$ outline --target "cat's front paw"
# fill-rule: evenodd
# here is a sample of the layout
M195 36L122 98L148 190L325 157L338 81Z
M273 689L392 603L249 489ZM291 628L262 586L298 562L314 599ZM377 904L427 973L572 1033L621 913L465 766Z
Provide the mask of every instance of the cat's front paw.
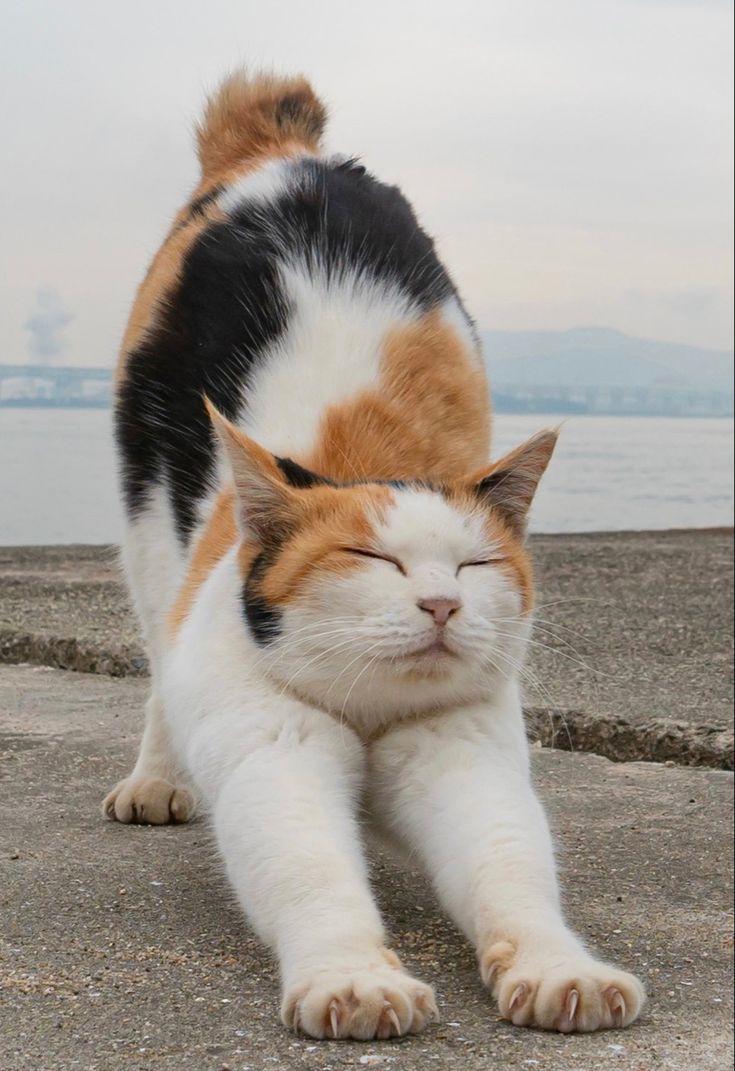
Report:
M193 813L193 800L191 794L185 789L160 778L131 776L119 782L106 797L102 804L103 815L109 819L125 823L153 824L186 823Z
M628 1026L639 1016L645 1001L645 992L642 984L635 976L581 954L551 956L538 958L532 954L516 954L510 943L503 942L491 948L481 961L482 975L497 1001L501 1015L516 1025L565 1032L587 1032Z
M378 966L364 969L331 969L315 972L310 978L295 985L286 992L281 1009L281 1019L287 1027L318 1039L384 1039L418 1032L428 1023L436 1019L438 1014L432 989L398 968Z

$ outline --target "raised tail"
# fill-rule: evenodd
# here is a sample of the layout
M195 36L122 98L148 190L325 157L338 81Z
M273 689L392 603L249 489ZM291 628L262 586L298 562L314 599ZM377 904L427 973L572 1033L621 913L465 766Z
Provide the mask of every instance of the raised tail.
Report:
M204 178L210 178L246 160L279 153L296 143L312 151L317 151L327 118L326 109L304 77L281 78L263 74L249 77L241 70L229 76L209 99L202 120L197 127L198 154Z

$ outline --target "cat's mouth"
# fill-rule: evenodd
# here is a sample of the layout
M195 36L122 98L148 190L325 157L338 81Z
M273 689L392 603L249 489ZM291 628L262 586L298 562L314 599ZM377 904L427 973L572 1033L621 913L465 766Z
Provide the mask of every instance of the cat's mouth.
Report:
M419 661L423 659L436 659L440 660L458 658L458 652L448 645L445 634L439 633L428 642L418 648L402 652L392 657L407 661Z

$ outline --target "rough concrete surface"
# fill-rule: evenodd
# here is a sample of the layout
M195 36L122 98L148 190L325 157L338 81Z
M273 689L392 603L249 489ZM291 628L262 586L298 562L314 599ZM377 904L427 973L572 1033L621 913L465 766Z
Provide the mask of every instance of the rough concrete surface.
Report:
M428 886L377 858L374 881L394 945L413 971L436 987L442 1020L417 1038L381 1043L314 1042L289 1035L277 1021L277 978L273 962L250 934L222 877L204 822L171 828L125 827L101 820L99 800L114 781L129 770L135 752L145 681L16 666L0 668L0 908L3 924L0 982L0 1067L5 1071L225 1071L265 1071L270 1068L318 1071L375 1066L397 1071L436 1069L545 1069L549 1071L721 1071L732 1066L732 942L731 775L722 771L610 762L597 756L537 750L536 776L557 833L568 912L575 925L601 954L642 975L651 996L643 1020L629 1030L567 1037L522 1030L500 1022L477 977L472 953L440 913Z
M591 751L622 760L647 758L727 768L733 767L732 702L732 646L733 538L731 530L692 530L688 531L539 536L530 541L537 565L539 600L526 693L531 727L545 744ZM139 675L146 671L136 627L120 582L114 550L103 547L0 548L0 661L37 663L114 675Z

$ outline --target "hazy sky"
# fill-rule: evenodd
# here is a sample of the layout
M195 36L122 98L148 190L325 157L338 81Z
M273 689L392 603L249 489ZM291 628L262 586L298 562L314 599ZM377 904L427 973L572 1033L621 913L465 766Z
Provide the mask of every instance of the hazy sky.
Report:
M226 71L243 62L306 73L331 107L328 147L360 156L382 179L401 184L432 234L481 328L523 329L605 324L633 334L717 347L731 347L732 115L731 0L381 0L353 5L345 0L2 0L0 63L3 132L0 362L25 362L39 346L59 350L54 360L90 364L112 363L137 281L197 174L190 132L205 93ZM45 308L54 320L37 330Z

